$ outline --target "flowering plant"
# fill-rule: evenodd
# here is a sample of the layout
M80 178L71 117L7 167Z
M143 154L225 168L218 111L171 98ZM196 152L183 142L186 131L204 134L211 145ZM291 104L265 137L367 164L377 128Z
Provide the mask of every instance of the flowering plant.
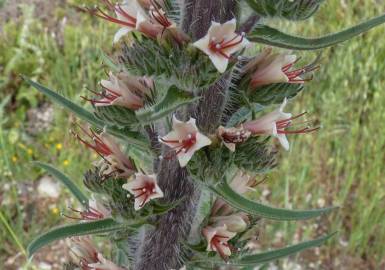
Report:
M84 183L89 192L85 194L65 175L49 164L37 163L68 187L80 204L79 208L71 207L72 212L62 214L77 222L50 230L35 239L28 248L30 256L43 246L62 238L68 238L73 264L67 264L66 269L134 269L141 270L198 269L217 268L223 266L250 267L296 253L302 250L320 245L330 238L332 234L313 240L257 254L250 247L250 241L255 240L258 223L262 218L279 221L311 219L332 212L333 207L308 210L297 210L277 208L247 199L245 193L258 187L260 177L276 167L276 155L279 150L273 142L276 138L285 150L289 150L289 135L314 133L320 127L309 125L309 121L297 121L306 114L293 115L284 109L303 89L318 68L317 60L304 66L299 66L300 59L292 52L288 53L277 49L304 50L315 50L337 44L385 22L385 16L380 16L341 32L314 39L290 35L265 25L263 18L272 17L293 20L305 20L315 13L323 0L243 0L253 12L246 20L240 14L242 1L228 0L187 0L182 2L173 0L129 0L119 3L102 0L99 7L81 9L119 27L111 42L120 52L118 57L106 61L111 70L100 82L100 89L91 90L91 96L82 96L94 110L89 111L44 86L25 78L32 86L88 123L89 128L79 127L72 131L76 139L99 155L101 160L90 165L90 170L84 174ZM112 256L103 255L95 246L89 235L102 235L112 243ZM259 45L267 45L256 56L247 56L248 48Z

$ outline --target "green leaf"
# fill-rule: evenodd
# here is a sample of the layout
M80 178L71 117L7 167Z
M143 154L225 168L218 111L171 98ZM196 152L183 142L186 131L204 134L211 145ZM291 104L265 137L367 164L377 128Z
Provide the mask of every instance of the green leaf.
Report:
M323 244L337 233L333 233L326 236L317 239L304 242L294 245L279 249L252 255L247 255L242 257L231 263L237 265L252 265L269 262L270 261L276 260L283 257L289 256L304 250L307 249L319 246Z
M236 111L231 117L227 123L226 126L228 127L232 127L236 126L241 123L249 119L251 119L252 113L249 107L242 107ZM262 111L265 107L259 104L255 104L254 107L254 113L256 113Z
M119 106L95 106L95 116L101 120L114 126L125 127L132 127L137 126L138 122L138 121L135 115L135 112L129 109Z
M361 34L381 24L385 23L385 15L379 16L357 25L337 33L331 34L317 38L308 38L290 35L268 26L264 25L259 25L248 35L248 39L251 41L282 48L300 50L314 50L332 46L345 41Z
M291 20L304 20L310 17L319 9L320 5L325 0L303 0L299 1L279 0L246 0L249 6L258 14L262 16L269 16L273 17L276 16L285 18Z
M167 78L168 82L175 85L181 89L186 89L190 91L208 87L220 78L220 75L206 55L193 46L185 46L181 47L163 43L161 44L157 41L132 32L133 44L123 46L123 54L120 59L130 73L139 76L149 76Z
M100 51L100 57L103 63L108 66L110 70L119 73L117 72L121 72L123 67L118 64L114 63L114 61L106 54L101 50Z
M250 266L268 262L292 255L307 249L319 246L323 244L337 233L333 233L326 236L313 240L308 241L293 245L283 248L252 255L246 255L234 260L230 260L228 263L221 261L212 262L213 264L218 265L246 266Z
M193 102L197 100L198 98L192 96L192 94L181 90L174 86L171 86L160 102L152 106L136 111L136 115L139 120L143 123L149 123L160 119L167 116L172 113L178 108L182 106Z
M53 91L40 84L33 81L24 76L23 77L24 80L39 91L53 100L53 101L67 109L83 120L101 129L105 128L107 132L111 134L124 140L132 145L142 149L148 150L148 143L140 133L131 131L126 129L121 129L117 127L113 126L108 126L108 124L101 120L94 116L95 115L69 100Z
M266 105L281 104L285 98L290 99L294 97L298 94L304 89L303 84L277 83L279 84L274 84L266 85L252 91L251 95L249 97L249 102L253 103L257 103L262 105Z
M30 258L37 250L38 250L54 241L74 236L79 236L95 234L101 234L108 233L120 230L128 229L132 228L132 225L123 223L119 223L110 218L101 220L61 226L54 228L47 232L39 236L30 243L27 249Z
M68 188L72 194L76 197L79 202L86 207L88 207L88 197L82 193L82 191L77 187L75 183L74 183L64 174L52 166L48 164L40 162L33 162L35 165L45 170L53 176Z
M258 216L269 219L276 220L303 220L317 217L321 215L326 214L330 212L335 209L335 207L325 208L310 210L292 210L272 207L265 205L249 200L237 193L230 187L226 181L223 181L214 187L210 187L211 190L228 203L233 207L237 209L252 215Z

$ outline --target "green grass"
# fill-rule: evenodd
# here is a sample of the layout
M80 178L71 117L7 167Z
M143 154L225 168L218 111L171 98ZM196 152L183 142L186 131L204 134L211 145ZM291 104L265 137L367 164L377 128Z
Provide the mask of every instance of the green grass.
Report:
M384 83L385 57L384 26L361 37L323 52L321 69L305 91L290 107L296 114L307 110L309 118L319 120L323 128L315 134L291 137L292 148L289 153L283 152L279 168L269 175L269 181L262 187L272 192L268 199L271 204L296 208L314 208L323 200L328 204L338 205L342 207L332 215L319 220L303 223L269 223L264 234L265 245L270 247L275 232L280 231L284 233L285 241L290 242L295 234L303 238L312 237L325 231L339 230L339 235L322 250L322 259L335 262L337 258L361 258L372 263L377 270L384 254L385 228L382 224L385 216L384 163L385 136L383 130L385 126L385 102ZM61 218L51 211L32 216L27 232L25 228L25 207L20 200L19 188L21 183L33 183L42 172L31 167L28 162L32 160L39 160L52 163L80 183L82 173L88 166L91 155L72 139L68 132L75 120L56 106L54 124L50 131L35 137L26 132L26 110L42 103L43 97L22 82L18 75L25 74L81 103L80 95L85 93L85 86L93 89L104 72L99 56L99 48L110 51L113 29L69 8L56 10L55 20L61 21L64 14L70 19L60 32L60 39L52 37L51 30L45 31L45 23L34 18L25 6L23 19L18 23L12 22L5 24L0 39L0 100L10 97L4 110L0 107L0 157L0 179L2 188L9 183L9 191L5 193L11 204L1 209L0 236L0 262L18 252L22 253L31 238L51 226L60 222ZM286 31L303 35L316 36L341 29L382 12L385 6L378 1L362 0L341 1L329 0L315 17L308 21L299 24L274 21L270 24L283 26ZM311 59L315 54L303 53L304 59ZM57 203L56 207L64 210L65 204ZM346 247L340 244L341 240L349 243ZM314 223L320 226L314 230ZM348 7L344 7L341 3L347 3Z

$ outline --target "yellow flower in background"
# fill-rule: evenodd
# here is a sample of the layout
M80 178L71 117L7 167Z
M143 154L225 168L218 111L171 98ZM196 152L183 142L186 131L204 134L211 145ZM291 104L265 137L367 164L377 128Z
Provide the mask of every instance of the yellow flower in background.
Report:
M12 156L12 162L16 163L18 160L19 159L15 156Z
M63 161L63 165L66 166L68 166L70 162L69 163L69 159L68 161L67 159Z
M51 209L51 211L54 215L58 215L60 211L59 210L57 207L55 207Z
M56 144L56 149L60 151L62 148L63 147L61 143L57 143L59 144Z
M29 148L27 150L28 155L33 155L33 149Z

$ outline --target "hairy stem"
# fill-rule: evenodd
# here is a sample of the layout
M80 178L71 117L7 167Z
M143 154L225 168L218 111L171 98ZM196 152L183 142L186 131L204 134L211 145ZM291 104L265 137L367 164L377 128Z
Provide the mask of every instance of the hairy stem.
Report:
M159 185L165 193L165 200L170 202L184 198L184 201L180 205L157 220L157 225L155 229L147 233L137 252L137 256L134 268L136 270L162 270L179 269L183 264L183 251L182 242L187 239L196 210L196 205L200 195L200 191L190 178L186 170L180 167L176 160L163 160L159 163L158 170L158 175ZM235 17L237 8L236 0L186 0L185 3L183 23L182 27L184 31L190 33L194 40L201 38L205 35L212 21L223 22L231 19ZM227 98L228 80L228 76L226 75L211 87L202 91L203 98L199 104L188 109L187 113L187 117L192 116L196 118L199 128L205 132L213 132L220 122Z

